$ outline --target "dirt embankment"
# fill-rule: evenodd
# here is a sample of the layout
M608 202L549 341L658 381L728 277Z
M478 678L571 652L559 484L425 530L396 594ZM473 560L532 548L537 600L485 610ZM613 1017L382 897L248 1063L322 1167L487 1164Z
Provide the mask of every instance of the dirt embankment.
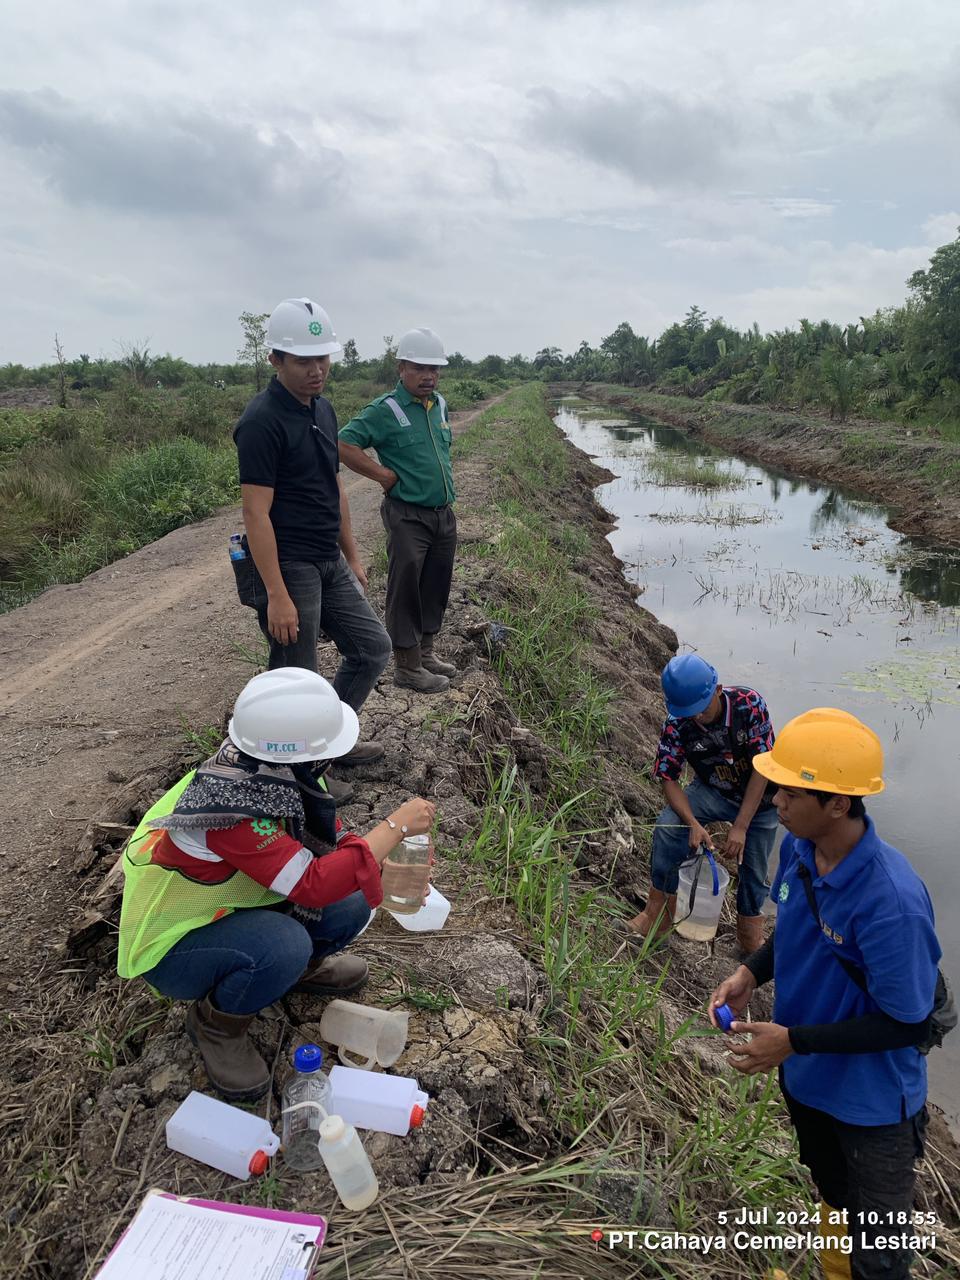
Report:
M891 508L890 526L906 534L950 546L960 546L960 446L904 424L856 419L841 422L810 414L777 411L763 407L705 402L603 384L589 384L579 389L585 396L623 409L648 415L701 439L791 473L866 494Z
M478 454L457 465L462 551L441 648L463 672L446 696L430 699L394 687L389 668L363 711L364 730L385 742L385 759L352 774L358 795L342 816L361 832L411 793L434 797L440 812L438 884L454 902L447 928L437 936L407 934L381 912L357 947L372 965L365 1000L410 1010L410 1043L394 1070L416 1076L432 1098L424 1127L404 1140L371 1134L365 1142L387 1195L386 1208L344 1221L328 1188L279 1166L271 1178L244 1186L166 1151L162 1124L191 1089L207 1087L197 1055L182 1032L184 1006L155 999L141 983L121 983L114 970L119 885L111 872L126 829L196 754L179 727L221 726L259 643L255 620L236 603L225 549L237 515L232 511L178 532L71 587L56 589L0 620L0 644L9 664L0 695L4 727L0 795L3 895L0 936L6 959L7 1034L0 1046L0 1068L5 1081L0 1192L10 1238L0 1258L0 1274L41 1280L86 1280L149 1186L329 1214L329 1274L405 1278L475 1275L479 1259L530 1260L529 1274L636 1276L636 1263L593 1249L588 1232L598 1220L627 1221L622 1187L604 1212L604 1189L580 1239L539 1252L535 1234L498 1210L497 1177L562 1149L554 1119L557 1098L537 1044L545 1031L561 1036L543 971L509 904L489 891L467 859L490 787L489 757L512 761L535 795L546 793L554 760L536 724L521 724L490 661L489 607L500 599L535 596L536 584L502 575L493 552L501 534L492 511L500 483L494 465ZM610 522L591 494L605 474L576 452L567 487L545 518L585 531L587 548L573 568L594 609L585 661L617 691L608 741L595 766L605 800L604 826L583 847L581 873L633 897L645 881L642 832L658 807L647 772L661 718L658 672L677 644L672 632L636 604L605 538ZM712 948L669 940L670 972L659 1007L671 1033L734 965L733 921L728 915ZM291 1045L319 1036L317 1004L294 996L255 1022L254 1036L282 1082ZM463 1203L489 1177L493 1191L476 1213L486 1233L481 1241L466 1219L450 1235L446 1269L437 1270L437 1244L423 1224L445 1230L445 1205ZM380 538L376 487L352 480L354 527L368 560L375 560ZM700 1072L722 1070L714 1040L680 1040ZM393 1246L388 1210L414 1218L402 1248ZM648 1133L677 1120L651 1114L643 1120ZM382 608L383 577L373 574L370 596ZM336 661L332 648L321 656L328 675Z

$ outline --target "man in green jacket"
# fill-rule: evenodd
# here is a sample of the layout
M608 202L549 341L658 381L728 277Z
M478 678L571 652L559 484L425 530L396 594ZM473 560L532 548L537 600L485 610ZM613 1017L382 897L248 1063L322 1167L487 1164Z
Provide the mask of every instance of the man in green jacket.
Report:
M435 656L434 646L449 598L458 531L453 506L455 499L450 454L451 433L446 404L437 389L440 370L447 362L440 339L431 329L419 328L405 333L398 344L399 380L394 390L370 403L338 433L341 464L381 484L385 494L380 510L387 537L388 567L385 619L395 655L395 684L427 693L445 691L457 668ZM379 462L363 451L374 448Z

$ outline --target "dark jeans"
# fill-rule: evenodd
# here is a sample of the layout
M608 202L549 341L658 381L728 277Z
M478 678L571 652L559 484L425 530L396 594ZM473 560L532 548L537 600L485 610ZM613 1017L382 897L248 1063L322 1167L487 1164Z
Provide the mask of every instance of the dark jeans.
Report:
M766 884L767 867L776 836L778 821L776 811L768 806L758 810L748 828L744 848L743 861L739 868L737 894L737 911L741 916L758 916L769 891ZM670 895L677 892L680 863L693 856L689 846L689 829L669 806L659 813L654 830L651 860L651 877L654 887ZM724 796L696 778L684 791L695 818L702 824L717 821L733 822L739 810L739 803Z
M386 532L388 559L388 570L385 609L386 626L394 648L405 649L419 645L424 635L431 636L439 632L449 597L457 542L457 523L452 505L433 509L385 497L381 505L381 518Z
M270 635L267 625L267 596L265 587L251 559L250 600L244 600L256 609L260 626L269 643L269 670L288 665L318 671L317 643L321 630L333 640L342 659L332 684L340 698L358 712L390 659L391 645L387 633L360 588L342 553L338 560L317 562L281 561L280 566L285 586L298 611L299 627L296 642L283 646Z
M798 1139L801 1160L809 1169L822 1199L833 1208L848 1210L848 1229L852 1237L851 1271L854 1280L902 1280L910 1275L911 1251L889 1248L863 1250L861 1245L880 1236L924 1234L911 1226L915 1177L914 1162L923 1156L927 1114L925 1106L912 1117L893 1125L861 1126L842 1122L827 1113L798 1102L785 1090L781 1071L781 1087ZM864 1220L872 1210L882 1220L875 1226ZM898 1214L907 1214L906 1223L897 1221Z
M198 1000L210 993L217 1008L226 1013L242 1015L258 1012L286 994L311 963L346 947L369 921L370 909L363 894L359 891L324 908L318 920L303 924L286 913L290 906L242 909L185 935L143 979L163 995L178 1000Z

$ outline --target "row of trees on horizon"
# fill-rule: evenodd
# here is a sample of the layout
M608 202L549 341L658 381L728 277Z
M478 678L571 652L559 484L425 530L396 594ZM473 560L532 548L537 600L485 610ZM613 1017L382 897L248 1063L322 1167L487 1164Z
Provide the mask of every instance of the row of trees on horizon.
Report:
M758 325L741 332L695 305L654 340L638 333L624 320L595 347L585 340L568 355L557 346L544 346L534 356L490 354L473 362L457 350L449 358L449 372L483 379L608 382L715 400L783 406L823 405L842 420L852 411L882 413L909 420L921 417L960 420L960 235L933 253L928 269L916 271L907 282L910 291L904 303L847 324L801 319L797 327L762 334ZM0 389L39 385L78 390L107 390L124 381L175 389L197 383L262 386L269 371L265 341L266 315L244 312L240 319L242 342L235 363L194 365L173 355L152 356L146 343L124 347L118 359L65 358L57 338L57 362L32 368L17 364L0 365ZM385 385L395 377L396 348L388 335L381 354L362 360L354 339L346 339L343 358L332 367L334 380L360 379Z

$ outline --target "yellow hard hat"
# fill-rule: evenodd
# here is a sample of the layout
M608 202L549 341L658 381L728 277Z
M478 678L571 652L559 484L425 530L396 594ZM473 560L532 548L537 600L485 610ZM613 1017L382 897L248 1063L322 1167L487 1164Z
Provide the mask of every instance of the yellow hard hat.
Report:
M777 737L772 751L754 756L753 766L762 775L778 785L856 796L877 794L883 790L883 751L879 738L871 729L849 713L835 708L815 708L790 720Z

